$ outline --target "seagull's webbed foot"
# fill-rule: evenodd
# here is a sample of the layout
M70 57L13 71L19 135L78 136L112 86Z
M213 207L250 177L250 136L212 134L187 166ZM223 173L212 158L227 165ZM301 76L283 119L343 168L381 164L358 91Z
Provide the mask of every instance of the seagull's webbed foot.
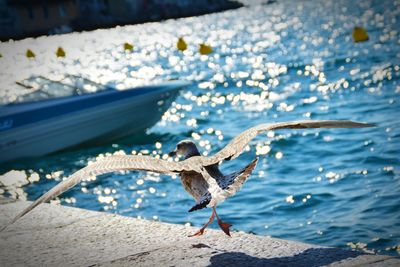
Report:
M189 237L191 237L200 236L204 234L205 227L201 228L200 230L193 234L188 236Z
M188 236L190 237L199 236L203 235L205 230L213 221L215 217L217 217L218 223L218 224L224 233L230 237L231 237L230 232L230 228L232 225L228 223L226 223L221 220L216 212L215 206L214 208L213 206L213 211L211 216L210 216L209 220L200 230L195 233L191 235Z
M195 234L189 235L189 237L200 236L204 234L204 230L208 227L208 225L212 223L214 219L216 214L215 211L216 210L213 210L212 215L210 217L208 222L198 231Z
M213 208L213 212L216 216L218 221L218 224L224 233L230 237L231 237L230 232L230 230L229 230L232 225L228 223L226 223L221 220L216 212L216 210L214 206Z
M218 220L218 224L224 233L230 237L231 237L230 232L230 230L229 230L232 225L228 223L225 223L220 220Z

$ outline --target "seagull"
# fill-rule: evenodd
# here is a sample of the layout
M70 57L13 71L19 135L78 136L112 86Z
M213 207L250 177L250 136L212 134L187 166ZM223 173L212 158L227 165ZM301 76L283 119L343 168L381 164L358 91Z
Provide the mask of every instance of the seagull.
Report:
M245 167L238 171L225 175L219 170L219 165L222 161L235 159L243 152L248 144L260 133L273 130L286 129L327 128L352 128L373 127L373 124L363 123L344 120L309 120L305 121L282 122L270 124L261 124L248 129L231 140L227 145L214 155L206 157L201 155L194 142L189 140L182 141L177 144L175 150L168 154L172 157L179 156L185 158L181 161L171 161L154 158L150 156L134 155L115 155L101 159L77 171L36 200L14 218L11 222L0 229L2 231L39 205L50 200L76 185L85 178L122 170L133 171L146 171L172 175L179 174L184 188L197 202L189 211L190 212L206 208L212 208L212 213L207 223L198 231L191 236L201 236L209 225L217 218L218 224L224 233L229 236L231 224L222 221L216 211L216 206L239 191L256 166L258 159L257 157Z

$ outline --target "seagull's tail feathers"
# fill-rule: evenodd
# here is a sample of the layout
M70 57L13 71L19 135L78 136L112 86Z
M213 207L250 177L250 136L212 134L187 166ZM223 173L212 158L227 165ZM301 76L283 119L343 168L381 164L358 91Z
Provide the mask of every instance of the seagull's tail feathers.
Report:
M212 198L210 193L206 193L208 194L203 195L199 202L198 202L187 212L191 212L202 209L207 207L207 206L210 202Z

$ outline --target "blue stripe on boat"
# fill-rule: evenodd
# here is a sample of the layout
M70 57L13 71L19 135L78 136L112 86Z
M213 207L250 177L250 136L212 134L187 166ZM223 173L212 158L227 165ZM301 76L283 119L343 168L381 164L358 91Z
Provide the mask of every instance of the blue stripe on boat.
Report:
M0 107L0 131L5 131L40 121L52 118L70 113L95 107L104 104L106 104L127 98L149 94L162 91L166 92L170 91L179 90L181 87L189 85L187 82L179 81L169 81L161 84L138 87L121 91L115 90L110 90L81 95L77 95L35 102L10 104Z

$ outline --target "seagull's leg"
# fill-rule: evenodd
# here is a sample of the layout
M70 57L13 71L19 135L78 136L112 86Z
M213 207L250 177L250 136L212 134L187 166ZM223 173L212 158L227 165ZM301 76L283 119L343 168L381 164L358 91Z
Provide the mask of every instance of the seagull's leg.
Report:
M204 232L204 231L208 226L208 225L212 223L215 217L216 213L215 214L215 210L214 208L212 214L209 219L209 220L199 231L192 235L189 235L189 237L197 236L201 236Z
M231 236L230 233L229 229L232 225L228 223L222 222L219 217L217 213L216 212L215 205L213 208L213 212L217 218L218 222L218 224L223 231L226 235Z

